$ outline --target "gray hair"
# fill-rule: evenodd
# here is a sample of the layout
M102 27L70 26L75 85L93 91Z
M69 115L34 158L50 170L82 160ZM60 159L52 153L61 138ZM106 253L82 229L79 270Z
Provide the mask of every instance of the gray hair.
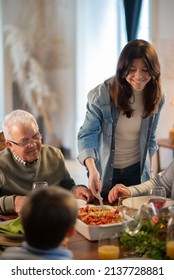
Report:
M11 128L16 125L17 127L20 123L21 124L29 125L32 121L36 127L37 130L39 130L38 124L37 123L33 115L26 111L18 109L13 111L7 115L5 117L4 121L2 125L3 132L5 137L5 139L12 139Z

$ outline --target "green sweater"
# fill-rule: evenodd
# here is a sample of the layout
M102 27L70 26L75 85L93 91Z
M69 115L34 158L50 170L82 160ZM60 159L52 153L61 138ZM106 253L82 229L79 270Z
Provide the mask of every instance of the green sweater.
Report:
M65 166L64 158L60 150L54 147L47 145L42 145L41 152L39 156L38 161L30 165L25 165L17 161L13 156L10 150L7 148L0 153L0 214L10 214L15 213L14 206L14 195L27 195L31 191L32 187L32 183L35 181L47 181L48 185L58 185L70 190L75 186L75 181L71 178L69 173Z

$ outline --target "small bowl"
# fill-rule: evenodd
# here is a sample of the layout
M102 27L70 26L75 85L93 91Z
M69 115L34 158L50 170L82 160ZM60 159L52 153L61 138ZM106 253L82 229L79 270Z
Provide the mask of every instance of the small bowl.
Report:
M78 208L81 208L86 206L87 202L84 200L80 199L76 199L77 204Z

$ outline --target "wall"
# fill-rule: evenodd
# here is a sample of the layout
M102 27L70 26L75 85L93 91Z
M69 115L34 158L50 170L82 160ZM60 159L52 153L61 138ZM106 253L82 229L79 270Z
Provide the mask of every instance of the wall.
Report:
M56 145L62 146L72 151L75 145L73 139L74 139L75 123L75 13L75 0L50 0L52 1L44 0L5 0L1 0L2 6L2 12L3 16L2 29L9 25L17 28L21 33L22 37L26 42L25 46L27 51L30 53L30 57L34 59L38 62L45 76L46 85L48 86L52 96L54 96L54 104L47 104L47 109L49 112L54 131L58 140L57 139ZM10 48L5 46L4 51L5 90L4 115L13 109L13 99L12 84L15 79L13 72L14 68L10 59ZM47 140L54 141L53 137L49 140L49 136L46 131ZM18 38L16 38L15 44L19 44ZM25 96L25 100L29 100L29 96ZM33 109L31 105L30 110L33 114ZM4 33L4 40L8 36ZM20 59L22 59L20 52L19 54ZM52 142L51 144L56 144Z
M2 30L5 25L10 24L16 25L24 31L28 39L28 43L33 52L33 55L38 58L45 71L46 79L51 89L56 95L57 113L52 115L52 120L56 134L60 141L66 148L71 150L71 155L74 159L77 153L76 148L76 134L84 118L87 93L94 86L115 72L118 48L117 31L117 13L119 13L119 1L111 0L36 0L0 0L1 4L1 18ZM166 102L161 114L158 131L158 137L167 139L170 127L174 124L174 108L171 107L170 101L173 96L174 80L174 62L173 58L174 42L174 35L171 30L174 21L173 17L174 3L172 0L151 0L152 7L151 18L151 40L158 53L161 64L162 80L164 89L167 95ZM8 48L0 49L0 53L4 59L4 65L1 64L1 100L4 105L1 109L1 123L3 115L10 111L13 105L12 84L14 78ZM172 152L165 149L162 152L163 163L161 167L165 167L172 159ZM0 40L4 39L1 32ZM34 33L34 28L37 24L37 29ZM30 39L35 37L34 42ZM97 71L100 67L100 73Z
M90 89L115 73L117 54L117 23L118 2L114 0L45 0L0 0L2 2L3 18L3 26L9 25L13 25L19 28L27 39L27 46L31 53L32 57L37 58L38 63L43 67L47 82L51 90L55 92L56 98L55 103L58 108L56 114L51 114L51 119L60 142L64 147L71 150L71 157L76 159L77 153L76 135L79 128L83 121L85 112L87 94ZM14 79L12 64L9 57L9 50L6 46L4 50L5 58L5 90L7 98L5 102L5 114L13 109L13 102L12 83Z
M80 127L83 123L86 111L87 94L91 89L111 76L115 73L118 51L119 53L119 44L117 38L119 38L117 25L119 25L117 13L119 13L119 3L114 0L105 1L107 0L78 0L76 3L77 10L76 25L76 86L76 132L76 136ZM77 155L77 148L76 153Z
M0 92L3 93L4 89L4 74L3 61L3 57L4 53L3 50L3 35L0 31L0 62L1 60L0 67L0 78L1 76L0 85ZM0 30L2 30L2 4L0 1ZM0 122L2 122L4 115L4 109L3 107L0 111ZM0 104L4 104L4 94L0 94Z
M173 10L174 12L174 2L171 0L164 1L162 0L152 0L153 7L152 5L151 23L152 29L151 33L153 46L154 45L159 56L161 66L162 82L164 90L166 94L166 102L163 109L161 113L159 124L158 133L158 138L168 138L170 129L174 124L174 107L171 106L171 100L174 96L174 34L172 30L174 23ZM161 166L162 164L162 169L166 168L173 158L173 154L172 151L164 148L162 148L160 153L162 159Z

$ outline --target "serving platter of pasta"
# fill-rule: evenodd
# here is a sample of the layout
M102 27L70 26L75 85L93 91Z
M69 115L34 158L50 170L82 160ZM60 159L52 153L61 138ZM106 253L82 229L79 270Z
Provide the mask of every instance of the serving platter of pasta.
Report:
M101 232L107 232L111 234L114 234L115 232L119 233L120 232L122 228L122 224L124 220L121 213L116 209L110 206L104 206L104 210L102 210L100 206L91 205L87 205L84 207L82 207L78 209L78 216L75 227L77 231L89 240L94 241L99 239L99 236Z

